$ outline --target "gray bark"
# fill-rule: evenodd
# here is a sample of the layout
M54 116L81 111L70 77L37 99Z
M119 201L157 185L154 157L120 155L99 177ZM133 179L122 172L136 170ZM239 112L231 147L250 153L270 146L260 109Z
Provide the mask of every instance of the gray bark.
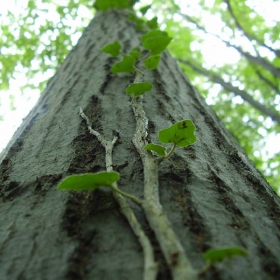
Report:
M134 79L129 75L113 75L108 71L115 60L100 52L104 46L118 39L127 50L139 44L139 35L130 21L119 13L111 11L105 14L98 14L47 86L38 103L24 121L1 156L0 176L1 197L0 208L0 279L107 279L142 279L143 258L141 248L127 222L121 214L109 191L105 190L95 191L88 201L83 193L67 193L56 190L57 182L67 175L105 170L105 151L95 137L89 134L86 125L79 115L79 107L83 108L97 130L110 140L116 132L121 136L113 151L114 169L122 174L119 187L123 190L138 196L142 196L143 174L141 160L131 141L135 131L135 121L130 104L130 97L124 93L125 88ZM145 79L154 85L153 90L144 96L144 105L149 122L149 138L156 143L158 131L184 119L191 119L197 127L197 143L189 149L177 149L172 157L160 166L160 200L194 267L198 269L204 265L203 252L212 248L233 246L245 248L250 254L249 258L238 257L224 261L210 269L201 279L280 279L280 223L279 198L248 159L234 139L190 83L168 54L164 53L159 68L146 74ZM160 279L171 279L156 240L139 208L135 207L135 211L152 241L160 268Z

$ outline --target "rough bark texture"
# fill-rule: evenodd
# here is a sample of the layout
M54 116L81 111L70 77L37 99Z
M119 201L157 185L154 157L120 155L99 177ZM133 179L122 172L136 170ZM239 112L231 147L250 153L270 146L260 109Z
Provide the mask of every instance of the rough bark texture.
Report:
M109 191L95 191L88 201L83 194L61 192L56 190L57 182L68 174L105 170L104 150L95 137L89 134L85 124L78 114L80 105L94 123L94 129L102 133L109 140L117 130L120 138L113 152L114 168L122 174L119 185L121 189L139 196L142 194L143 172L141 161L131 141L135 130L135 121L130 105L130 97L124 93L125 88L134 79L129 75L113 75L108 72L115 60L100 51L105 45L119 39L126 50L139 44L139 35L135 31L133 24L123 15L114 11L103 14L98 14L48 85L38 103L15 134L7 149L2 153L0 171L1 200L0 205L0 279L107 279L141 279L143 263L141 248L126 221L120 213ZM208 106L195 90L170 56L164 52L159 69L147 73L145 78L154 85L153 90L145 95L144 104L149 121L149 138L156 143L158 131L180 120L191 119L197 127L197 143L189 149L177 149L174 155L160 166L160 195L162 204L194 267L199 269L204 263L202 255L205 250L218 247L235 246L248 250L250 257L230 259L211 268L201 279L280 279L280 222L279 199ZM167 269L155 239L140 209L134 208L152 240L161 269L159 279L171 279Z

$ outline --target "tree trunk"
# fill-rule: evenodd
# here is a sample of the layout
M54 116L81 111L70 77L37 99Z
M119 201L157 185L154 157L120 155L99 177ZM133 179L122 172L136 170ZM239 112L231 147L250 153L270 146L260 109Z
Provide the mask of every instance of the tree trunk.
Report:
M101 52L104 46L118 39L126 50L139 45L139 34L132 23L121 12L111 11L104 14L100 12L85 31L79 42L66 59L57 73L48 84L38 103L25 120L1 156L0 251L0 279L107 279L142 279L143 269L143 257L142 250L128 223L122 215L110 192L106 189L94 191L88 200L83 193L60 192L56 188L58 182L67 175L105 170L105 150L95 137L89 133L84 121L79 115L80 106L93 123L94 128L110 140L117 132L120 138L113 151L113 168L121 174L120 189L140 197L143 193L143 169L141 160L132 142L136 123L130 104L130 97L124 93L126 86L134 80L131 75L111 75L109 69L116 60ZM149 122L149 141L157 142L158 131L184 119L191 119L197 127L196 135L199 141L187 149L178 148L173 156L160 165L159 171L161 203L194 268L199 270L204 264L203 253L208 249L231 246L245 248L249 253L249 258L236 257L217 264L208 270L200 279L279 279L280 275L280 200L243 152L234 139L189 82L174 60L165 51L158 69L145 74L145 80L153 83L153 90L144 95L144 106ZM159 279L172 279L154 235L139 207L132 206L152 242L160 270Z

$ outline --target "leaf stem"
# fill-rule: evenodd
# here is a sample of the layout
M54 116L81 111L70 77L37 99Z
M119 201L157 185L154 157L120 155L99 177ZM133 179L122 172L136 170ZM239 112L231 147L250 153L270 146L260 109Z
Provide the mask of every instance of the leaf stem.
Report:
M168 159L173 153L176 147L176 144L173 144L173 145L169 152L168 153L163 159L164 160Z
M111 185L110 184L110 188L114 191L118 193L124 197L125 197L131 200L136 204L141 207L142 207L142 203L141 202L138 198L123 191L119 189L115 183Z

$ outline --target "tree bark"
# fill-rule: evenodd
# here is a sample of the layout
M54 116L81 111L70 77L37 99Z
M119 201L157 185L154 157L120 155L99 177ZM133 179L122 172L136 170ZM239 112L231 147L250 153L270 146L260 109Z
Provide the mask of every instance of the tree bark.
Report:
M131 47L138 46L140 34L136 32L133 24L121 12L111 11L104 14L98 13L77 44L49 83L37 104L26 118L1 156L0 251L0 279L136 279L142 279L143 269L143 256L141 248L128 223L122 215L110 192L106 189L94 191L88 200L83 193L68 193L55 190L58 182L67 175L105 170L105 151L96 138L89 133L84 121L78 114L81 106L93 124L93 128L103 134L106 139L112 139L116 132L120 138L113 151L113 168L121 174L119 189L140 197L143 193L143 167L139 156L132 142L136 123L130 104L130 97L124 93L126 86L133 81L132 75L111 75L109 69L116 60L100 52L104 46L119 39L126 53ZM186 149L177 149L172 157L161 164L159 170L161 203L193 266L198 270L204 265L203 254L207 249L232 246L245 248L249 253L249 258L237 257L229 259L210 268L200 279L279 279L280 271L280 202L279 198L255 168L230 134L167 53L164 53L159 68L146 74L145 79L153 84L153 90L144 96L144 108L149 121L149 141L157 142L158 131L184 119L191 119L197 127L197 144ZM150 229L143 213L140 209L132 205L147 234L152 242L160 270L159 279L172 279L154 234Z

